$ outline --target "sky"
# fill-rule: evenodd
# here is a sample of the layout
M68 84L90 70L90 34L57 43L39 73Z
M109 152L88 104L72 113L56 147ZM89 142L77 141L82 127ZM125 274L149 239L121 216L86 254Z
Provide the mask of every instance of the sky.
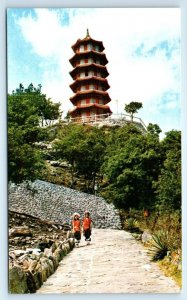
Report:
M124 106L132 101L143 102L143 107L136 116L141 118L145 124L152 123L159 125L163 133L173 129L181 130L180 115L181 111L180 104L180 84L181 76L180 64L181 60L180 53L180 8L174 8L57 8L53 9L43 8L9 8L7 12L7 40L8 92L10 93L22 83L26 88L31 82L36 86L42 83L42 92L55 102L60 102L62 110L66 116L67 111L73 107L69 99L74 94L69 86L73 81L69 73L72 69L69 59L74 55L71 47L77 40L85 38L87 27L92 38L103 42L105 48L104 52L109 62L106 66L109 73L108 80L110 87L108 92L112 100L109 104L113 113L125 113Z

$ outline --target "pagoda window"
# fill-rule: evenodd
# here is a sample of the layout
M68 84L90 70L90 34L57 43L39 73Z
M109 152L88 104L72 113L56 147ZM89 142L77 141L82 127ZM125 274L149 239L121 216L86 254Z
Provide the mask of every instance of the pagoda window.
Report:
M104 104L102 99L99 99L99 104L105 105Z
M84 62L87 63L88 63L88 59L85 59Z
M95 64L97 62L95 58L94 57L93 61Z
M81 86L81 91L84 91L85 90L85 86Z
M87 51L87 45L88 44L84 45L84 51Z
M86 104L90 104L90 99L88 98L89 99L84 99L86 100Z
M99 46L95 46L95 49L98 53L99 51Z
M81 115L82 118L86 117L86 112L82 112Z
M88 83L85 87L86 90L89 90L89 86Z
M85 105L86 103L86 99L82 99L81 102L82 105Z
M90 89L94 89L94 85L92 83L90 86Z
M96 99L96 103L99 104L99 99Z
M89 76L88 75L88 71L85 71L85 77Z
M76 66L79 65L80 65L80 60L77 60Z
M94 71L94 76L97 76L98 75L96 71Z
M93 86L96 88L94 89L98 90L98 84L97 84Z

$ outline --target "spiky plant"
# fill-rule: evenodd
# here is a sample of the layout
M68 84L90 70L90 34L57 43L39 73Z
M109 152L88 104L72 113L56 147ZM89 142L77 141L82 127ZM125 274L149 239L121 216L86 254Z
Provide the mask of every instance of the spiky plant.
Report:
M151 257L151 260L154 261L162 259L166 256L168 251L169 251L168 238L167 232L165 232L162 230L152 235L152 239L149 243L149 248L148 253Z
M138 230L139 223L138 222L135 218L129 218L125 220L124 225L125 229L130 231L133 232Z

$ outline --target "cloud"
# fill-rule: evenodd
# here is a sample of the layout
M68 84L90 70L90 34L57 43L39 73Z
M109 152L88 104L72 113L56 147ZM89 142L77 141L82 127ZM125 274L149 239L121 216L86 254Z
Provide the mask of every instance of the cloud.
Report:
M163 95L172 89L172 93L179 93L180 85L180 46L179 42L180 38L180 10L172 8L168 9L153 8L139 9L106 8L94 9L35 9L35 18L32 14L18 18L17 23L26 42L29 43L34 54L39 56L41 60L40 67L43 67L42 83L44 92L55 101L62 101L62 110L66 111L72 106L69 100L73 93L69 87L73 80L68 73L73 69L68 60L73 56L72 46L78 38L84 38L86 34L86 29L89 28L91 37L97 40L102 40L105 47L105 52L109 62L107 66L109 73L108 81L111 87L109 93L112 99L110 106L114 113L117 111L117 99L118 103L118 111L124 112L124 104L133 101L139 101L143 102L144 108L150 108L151 114L149 114L150 123L157 113L162 114L160 107L165 106ZM167 106L174 110L178 104L178 98L174 98ZM139 115L146 116L145 109L142 109ZM155 111L151 110L154 106Z

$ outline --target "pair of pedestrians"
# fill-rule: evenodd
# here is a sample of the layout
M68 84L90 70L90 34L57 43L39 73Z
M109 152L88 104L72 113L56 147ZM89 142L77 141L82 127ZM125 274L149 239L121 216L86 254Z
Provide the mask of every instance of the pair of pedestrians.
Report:
M85 238L85 241L89 244L91 240L91 235L92 225L92 221L90 217L90 213L87 211L85 211L84 216L82 221L81 223L80 216L78 213L74 213L73 215L72 226L73 234L74 232L75 244L76 246L80 246L79 245L81 238L81 234L82 232Z

